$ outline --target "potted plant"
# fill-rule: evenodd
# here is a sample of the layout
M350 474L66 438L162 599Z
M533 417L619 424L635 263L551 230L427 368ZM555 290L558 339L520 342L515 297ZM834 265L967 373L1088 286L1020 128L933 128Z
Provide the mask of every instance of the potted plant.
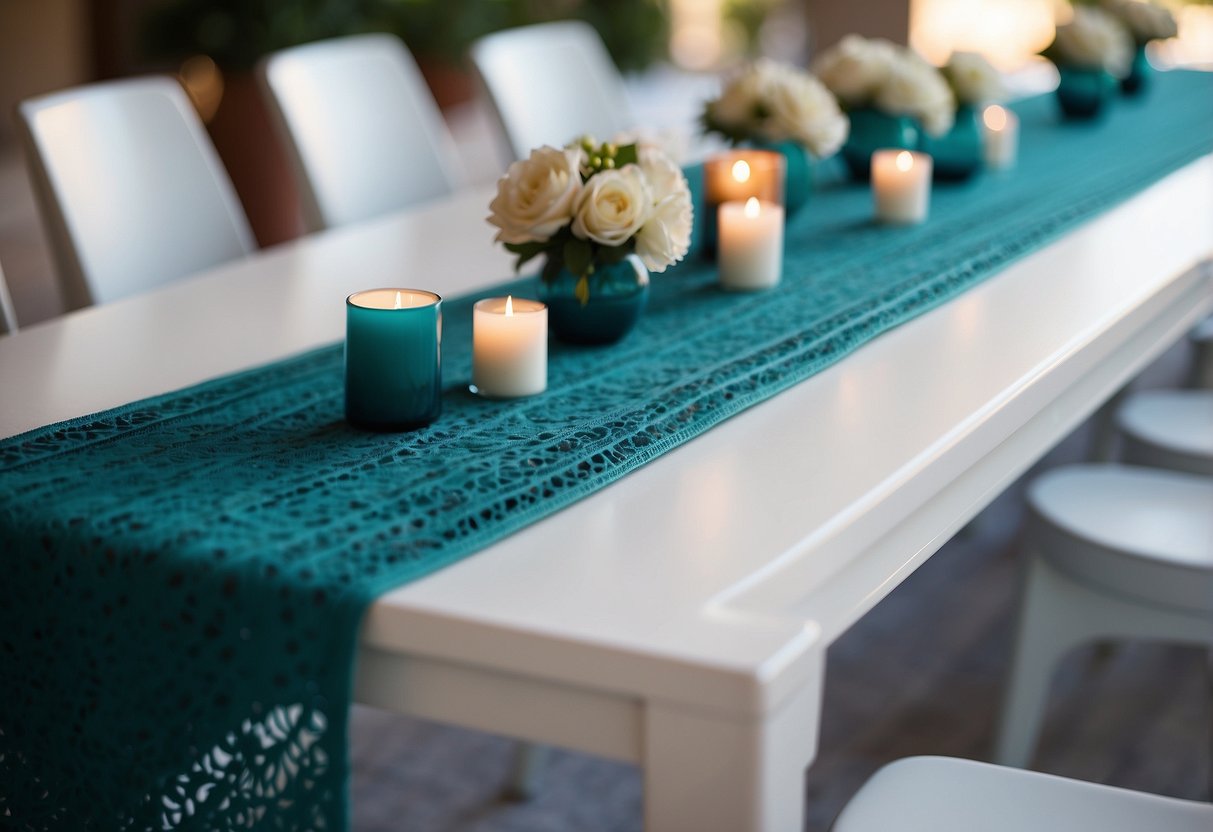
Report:
M810 156L820 159L834 155L846 141L849 131L849 121L832 93L816 77L789 65L760 58L726 82L720 96L706 103L701 118L705 131L719 133L732 142L780 151L786 158L785 204L789 213L796 211L808 200L811 190Z
M1053 42L1041 53L1057 66L1060 75L1057 98L1063 117L1071 119L1092 119L1103 113L1118 88L1119 79L1127 75L1132 61L1133 45L1131 37L1121 22L1101 8L1077 5L1069 22L1057 27Z
M985 104L1000 102L1005 99L1005 90L1000 73L981 55L973 52L956 51L941 70L952 91L957 104L952 128L941 136L934 136L924 131L920 141L920 149L930 154L934 161L934 178L946 180L963 180L975 173L982 165L982 144L978 109Z
M690 189L680 168L655 146L603 143L587 138L564 148L542 147L531 151L529 158L512 163L498 185L488 222L498 229L495 239L517 256L517 268L542 254L541 297L549 306L549 324L555 336L573 343L606 344L622 338L636 324L647 300L650 272L662 272L685 256L689 247L693 219Z
M1127 74L1120 80L1121 90L1125 95L1137 95L1146 90L1151 69L1146 56L1146 45L1151 41L1175 37L1178 32L1176 20L1170 10L1156 3L1143 0L1104 0L1104 7L1118 18L1125 26L1133 39L1135 49Z
M837 97L849 115L851 124L850 134L841 154L854 178L866 181L870 174L870 159L873 151L882 148L918 149L923 133L940 137L952 128L956 107L954 94L940 71L912 50L882 39L869 39L849 34L834 47L820 55L812 66L813 72Z

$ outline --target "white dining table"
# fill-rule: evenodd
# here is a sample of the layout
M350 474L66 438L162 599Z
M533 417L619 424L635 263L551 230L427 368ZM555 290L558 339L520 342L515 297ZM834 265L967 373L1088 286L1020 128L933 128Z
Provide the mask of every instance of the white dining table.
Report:
M824 371L698 437L589 497L440 572L393 590L375 602L363 622L355 698L372 706L632 762L643 768L645 825L652 832L784 832L802 828L805 769L816 753L827 647L1048 450L1213 308L1213 155L1200 159L946 304L871 341ZM509 278L512 264L484 221L490 192L475 189L371 223L303 238L134 298L80 311L0 339L0 436L5 437L280 359L343 338L346 294L369 287L407 285L455 296Z

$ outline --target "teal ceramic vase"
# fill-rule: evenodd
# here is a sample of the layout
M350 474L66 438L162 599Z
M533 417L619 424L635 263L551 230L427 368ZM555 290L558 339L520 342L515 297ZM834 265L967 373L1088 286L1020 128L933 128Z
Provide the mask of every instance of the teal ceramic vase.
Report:
M1079 69L1059 66L1059 85L1056 92L1057 100L1062 114L1065 118L1073 120L1091 120L1099 117L1107 111L1116 93L1118 86L1117 80L1109 73L1101 69Z
M812 191L812 173L811 158L803 146L796 142L788 141L774 143L760 142L752 142L754 148L779 152L785 159L784 206L788 216L797 212L809 202Z
M952 128L941 136L935 138L924 130L921 134L919 149L933 157L933 178L937 181L961 181L970 177L982 167L982 146L980 126L975 108L963 106L958 109Z
M1147 59L1145 46L1141 45L1136 48L1130 67L1129 72L1120 82L1120 88L1122 93L1127 96L1139 96L1147 90L1153 70Z
M874 151L885 148L901 148L911 150L918 149L920 130L915 120L908 116L892 116L871 108L862 108L849 111L850 125L849 136L841 151L841 155L853 179L866 182L870 177L871 156Z
M576 295L577 277L563 268L552 281L541 281L539 297L548 307L549 330L560 340L572 344L597 345L614 343L622 339L638 322L647 302L649 291L649 273L638 256L633 254L615 263L597 265L589 280L589 298L584 304Z

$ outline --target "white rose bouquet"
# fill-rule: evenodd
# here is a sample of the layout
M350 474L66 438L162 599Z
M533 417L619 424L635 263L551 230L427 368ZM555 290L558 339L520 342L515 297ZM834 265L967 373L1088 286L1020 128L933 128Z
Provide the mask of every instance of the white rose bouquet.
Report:
M1001 74L980 53L957 51L952 53L947 64L943 67L942 71L960 105L975 107L985 104L1000 102L1006 99L1006 91Z
M540 276L550 283L564 268L577 277L576 295L584 305L589 299L596 265L618 262L635 252L649 271L659 273L683 258L689 248L693 218L690 188L680 168L655 147L596 142L589 137L562 149L546 146L532 151L528 159L513 162L498 183L497 195L490 204L489 223L499 229L495 239L518 257L517 268L542 253L547 260Z
M1125 76L1129 70L1132 59L1133 41L1124 25L1112 15L1099 8L1084 6L1076 6L1070 22L1057 27L1054 41L1042 54L1060 67L1093 70L1103 70L1118 78Z
M847 109L872 108L894 116L906 115L916 118L928 133L939 137L952 127L956 108L956 99L951 88L940 71L912 50L882 39L867 39L857 35L848 35L834 47L822 53L812 65L812 71L838 98Z
M1147 0L1104 0L1103 7L1121 21L1128 29L1136 44L1142 46L1151 41L1172 38L1178 34L1177 23L1171 11L1165 7Z
M761 58L727 81L719 97L706 103L701 119L706 131L719 133L734 143L746 141L778 142L791 141L801 145L816 158L824 158L835 154L845 141L849 131L849 121L834 96L817 78L790 65Z

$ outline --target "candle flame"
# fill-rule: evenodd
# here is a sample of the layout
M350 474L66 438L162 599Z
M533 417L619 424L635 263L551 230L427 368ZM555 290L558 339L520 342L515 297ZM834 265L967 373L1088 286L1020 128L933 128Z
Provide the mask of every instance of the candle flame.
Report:
M758 217L760 212L760 205L759 200L755 197L750 197L746 202L744 208L744 216L749 219L754 219Z
M504 315L508 317L513 316L512 301L512 295L507 295L507 298Z
M735 180L740 183L747 182L751 176L751 170L749 164L744 160L739 160L732 166L732 175Z
M995 105L991 105L985 109L983 116L984 122L987 128L993 131L1001 131L1006 127L1007 121L1007 113L1001 106Z
M903 150L896 155L895 164L899 171L906 172L910 170L913 166L913 155L909 152Z
M399 290L395 294L395 309L402 309L402 294Z

